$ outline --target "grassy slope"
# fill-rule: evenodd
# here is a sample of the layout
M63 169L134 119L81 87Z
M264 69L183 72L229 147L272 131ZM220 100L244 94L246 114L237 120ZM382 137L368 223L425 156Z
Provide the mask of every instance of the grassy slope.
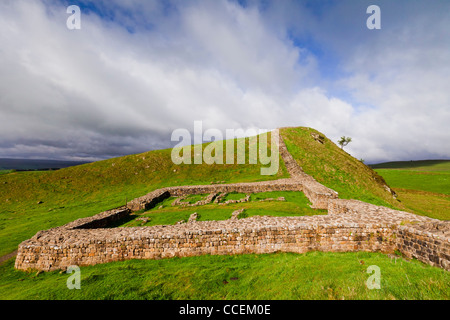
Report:
M280 130L289 151L297 162L303 169L307 173L313 176L317 181L338 192L340 198L349 199L355 199L375 204L387 206L400 209L404 209L401 203L395 200L390 193L383 188L382 184L385 183L382 177L360 161L351 156L319 132L313 129L299 127L301 128L284 128ZM323 136L323 145L312 137L311 132Z
M312 252L305 254L283 254L195 257L191 258L119 262L82 268L81 290L68 290L66 286L67 274L56 272L37 274L13 270L13 258L0 267L0 299L342 299L449 299L449 273L417 262L396 261L379 253L326 253ZM163 186L208 183L212 181L237 182L286 177L284 165L278 177L260 176L259 166L249 165L207 165L174 166L170 160L170 150L160 150L49 172L27 172L0 174L0 239L2 246L0 255L16 249L19 242L30 237L39 230L56 226L124 204L125 199L131 199ZM327 140L323 147L313 145L307 129L301 128L296 130L286 129L282 131L289 149L306 171L311 173L321 182L339 192L341 197L357 198L379 204L398 205L378 186L363 180L374 176L359 161L350 157ZM368 290L364 284L369 275L365 272L370 264L381 267L382 277L382 290Z
M245 164L211 165L202 164L176 165L171 162L171 149L165 149L127 156L63 169L57 171L35 172L14 172L0 175L0 238L1 244L0 255L6 254L14 250L20 242L33 236L37 231L54 227L122 205L127 201L161 187L178 185L199 184L208 184L214 181L221 181L225 183L266 180L288 177L282 160L278 176L260 176L260 165ZM289 150L306 172L314 176L317 180L339 192L340 197L358 199L378 204L400 207L373 178L380 179L372 170L340 149L326 138L324 146L313 140L310 134L311 129L298 128L296 129L282 129L281 133L284 137Z
M392 188L401 188L413 190L419 190L434 193L438 193L446 195L450 195L450 172L435 172L417 171L407 170L385 169L375 169L381 175L382 175Z
M376 165L373 167L381 169L375 169L378 173L384 177L391 187L395 190L398 195L398 199L410 210L418 214L424 215L443 220L450 220L450 161L445 161L441 160L433 161L428 160L426 161L416 161L394 162Z
M209 184L214 181L224 181L224 183L259 181L289 177L281 160L279 174L272 176L260 176L260 165L248 164L248 152L246 164L208 164L175 165L171 160L171 149L165 149L111 159L53 171L29 172L16 172L0 175L0 256L15 250L20 242L33 236L37 231L62 225L79 218L93 215L103 211L123 205L128 201L161 187L194 184Z
M399 169L419 171L450 171L450 160L420 160L416 161L402 161L388 162L377 164L369 165L374 169Z
M69 275L58 271L38 274L21 272L13 269L13 259L0 267L0 299L201 299L262 299L266 300L279 299L450 299L450 273L438 268L424 265L416 261L407 262L401 258L391 258L383 254L361 252L335 253L310 252L305 254L278 253L274 254L225 256L205 256L156 260L136 260L111 263L81 268L81 290L69 290L66 286ZM379 266L381 274L381 290L370 290L365 286L369 276L366 269L372 265Z
M55 169L56 168L63 168L72 166L79 165L86 163L86 161L76 161L54 160L47 160L25 159L18 159L0 158L0 170L47 170L51 168Z

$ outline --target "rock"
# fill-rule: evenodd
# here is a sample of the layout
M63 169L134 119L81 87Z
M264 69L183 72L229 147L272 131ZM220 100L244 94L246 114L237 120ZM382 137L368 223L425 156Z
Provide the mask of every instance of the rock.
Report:
M316 141L322 144L324 143L324 141L325 137L316 133L312 132L311 135L314 139Z
M149 217L140 217L135 219L137 220L135 221L142 221L142 224L146 224L150 219Z
M191 222L195 222L197 220L198 216L198 215L195 211L194 213L190 215L188 222L188 223Z
M244 211L244 209L240 209L235 211L232 213L232 215L230 219L233 220L237 220L239 215Z

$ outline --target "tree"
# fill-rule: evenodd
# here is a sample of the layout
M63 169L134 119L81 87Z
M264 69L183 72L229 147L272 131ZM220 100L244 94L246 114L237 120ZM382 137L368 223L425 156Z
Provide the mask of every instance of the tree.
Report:
M352 139L353 138L349 137L342 136L340 140L339 139L338 143L341 147L342 150L343 148L343 147L348 145L352 140Z

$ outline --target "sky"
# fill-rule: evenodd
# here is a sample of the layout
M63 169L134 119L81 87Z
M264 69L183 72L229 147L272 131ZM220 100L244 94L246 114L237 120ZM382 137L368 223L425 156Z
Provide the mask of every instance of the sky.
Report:
M0 0L0 158L81 160L92 161L175 146L170 134L178 128L194 131L194 121L202 121L204 129L213 128L224 132L228 129L272 129L280 127L303 126L315 128L335 142L342 136L351 136L353 141L344 149L355 157L369 163L388 161L434 159L450 159L450 0L419 1L347 0L300 1L282 0L269 1L199 0L171 1L131 0L64 1L50 0ZM365 10L373 3L380 8L381 29L368 29L366 22L372 15ZM66 11L69 4L80 7L80 29L68 29L67 21L72 15Z

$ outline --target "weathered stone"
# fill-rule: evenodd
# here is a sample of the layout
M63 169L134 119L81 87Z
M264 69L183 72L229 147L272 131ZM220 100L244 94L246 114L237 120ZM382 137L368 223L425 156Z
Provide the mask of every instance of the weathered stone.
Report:
M188 223L191 223L196 221L198 216L199 215L195 212L196 213L191 214L188 220Z
M244 211L244 209L241 209L234 211L232 214L230 219L233 220L237 220L239 215Z

